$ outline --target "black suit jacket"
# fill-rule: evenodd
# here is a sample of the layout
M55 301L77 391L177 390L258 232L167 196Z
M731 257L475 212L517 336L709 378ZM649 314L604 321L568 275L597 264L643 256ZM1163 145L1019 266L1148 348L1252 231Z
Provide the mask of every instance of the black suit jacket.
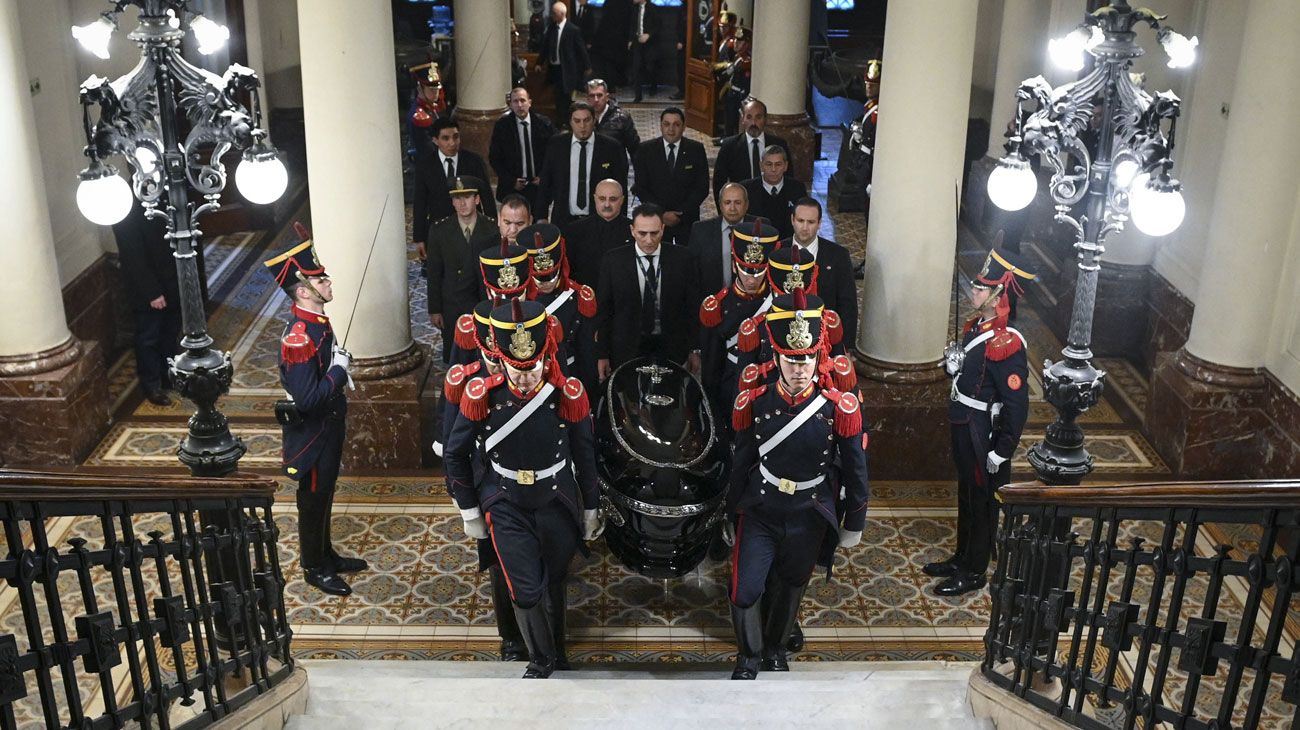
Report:
M498 202L507 195L518 192L513 185L516 179L525 177L522 147L517 129L517 118L513 112L508 112L495 122L490 140L488 160L498 179L495 196ZM553 124L548 118L535 112L530 112L528 120L534 166L533 175L539 177L543 166L548 142L555 132Z
M549 140L541 176L539 206L543 212L550 210L548 220L558 226L575 218L568 209L568 201L570 178L570 148L573 138L571 133L556 134ZM618 142L597 132L590 138L595 144L588 176L589 211L594 211L594 188L599 181L610 178L620 183L626 192L627 186L628 166L626 154Z
M646 353L640 351L642 290L638 279L636 246L630 245L609 251L603 259L597 288L598 306L598 336L596 344L597 357L610 359L612 368ZM662 243L656 255L660 286L660 317L661 343L657 353L675 362L684 363L698 342L698 309L701 300L693 257L685 248Z
M420 152L415 163L412 239L416 242L427 241L431 224L454 214L444 167L440 161L437 148L430 144ZM489 178L486 165L480 156L462 147L457 158L456 175L475 176L486 183ZM484 206L490 213L496 211L485 189L480 196Z
M792 237L793 227L791 216L795 202L808 194L804 184L787 174L783 179L782 187L776 196L771 195L768 185L760 178L753 178L743 182L749 197L749 210L751 214L765 218L776 228L782 238Z
M482 250L500 244L499 230L495 220L481 213L476 220L470 239L466 240L457 218L453 216L435 223L431 228L427 244L428 310L431 314L443 314L448 328L453 327L457 317L471 310L483 297L478 255Z
M589 215L569 222L562 229L566 243L566 254L570 267L570 279L595 288L598 283L602 260L607 252L632 243L629 218L618 216L609 222L597 215Z
M858 323L858 294L853 269L852 257L846 248L826 238L818 237L816 262L818 266L818 295L829 309L834 310L840 316L843 325L845 348L852 348L856 342ZM793 238L785 238L779 244L784 248L793 245Z
M597 22L597 9L586 3L580 6L575 2L570 3L569 20L575 24L581 32L584 44L588 49L592 46L596 36Z
M721 245L722 218L718 217L697 222L692 226L687 247L695 257L702 296L719 292L725 285L723 273L731 267L730 255L723 257ZM738 225L743 226L752 225L755 219L747 214Z
M679 244L683 243L692 225L699 220L700 207L708 195L708 171L706 154L702 144L684 137L678 142L675 168L669 170L663 138L658 137L641 144L637 149L634 159L635 181L632 192L643 202L653 202L668 211L681 211L682 223L669 229L667 235Z
M585 91L583 75L590 66L590 60L582 33L577 24L569 21L564 24L564 34L558 34L556 25L552 24L547 28L543 41L539 62L550 66L556 44L559 44L560 80L565 91Z
M712 186L712 191L716 202L721 187L728 182L742 182L754 176L750 174L751 153L748 135L743 132L725 139L721 143L715 164ZM771 133L765 133L765 141L767 145L776 145L786 150L787 158L789 157L789 147L784 139ZM760 161L762 153L760 149ZM751 199L751 210L753 204Z

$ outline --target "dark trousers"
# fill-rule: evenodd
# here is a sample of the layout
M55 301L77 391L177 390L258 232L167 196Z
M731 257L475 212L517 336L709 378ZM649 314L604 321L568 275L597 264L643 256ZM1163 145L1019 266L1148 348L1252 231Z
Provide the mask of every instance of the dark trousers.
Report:
M823 539L830 523L816 510L810 508L792 511L778 515L744 513L740 515L736 527L732 558L731 602L739 608L747 608L755 604L763 594L770 576L790 586L800 586L808 582L816 565Z
M182 326L179 302L169 301L168 306L160 311L150 308L137 309L134 313L135 334L133 343L138 378L143 387L160 387L167 368L167 357L177 354L180 331Z
M548 64L548 75L555 101L556 127L568 127L569 109L572 99L572 91L564 85L562 67L557 64Z
M960 565L973 574L983 575L989 566L999 511L995 496L997 488L1008 483L1011 469L1009 460L1003 464L997 473L991 475L986 468L987 448L984 442L976 441L971 424L952 424L951 428L953 457L958 476L958 529L957 552Z
M344 421L329 421L319 438L324 440L322 450L316 464L299 479L296 495L298 510L300 561L303 569L315 569L324 567L331 558L330 525L335 488L340 469L341 457L346 428Z
M567 575L568 566L577 548L579 536L578 529L571 514L558 499L536 510L523 508L506 499L500 499L487 510L486 519L490 535L513 602L522 609L531 609L546 597L548 586L562 582Z
M635 96L641 96L643 84L655 85L656 80L652 69L642 68L649 64L652 58L650 43L642 44L633 39L629 53L628 84Z

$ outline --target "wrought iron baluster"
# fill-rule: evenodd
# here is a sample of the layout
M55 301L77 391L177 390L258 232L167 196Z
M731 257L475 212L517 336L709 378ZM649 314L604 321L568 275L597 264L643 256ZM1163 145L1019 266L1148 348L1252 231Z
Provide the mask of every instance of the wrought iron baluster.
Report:
M1178 524L1175 509L1166 513L1164 529L1159 547L1152 552L1153 579L1144 622L1139 623L1141 642L1132 680L1132 708L1125 717L1125 730L1133 728L1139 715L1143 716L1146 727L1152 727L1156 709L1161 697L1157 694L1145 695L1141 689L1144 684L1152 643L1156 639L1160 604L1163 596L1167 574L1167 561L1175 539Z
M1295 561L1291 555L1282 555L1273 563L1273 571L1275 590L1269 624L1264 645L1255 664L1257 671L1248 704L1243 727L1255 727L1259 722L1271 677L1277 671L1274 667L1274 659L1279 656L1278 652L1290 606L1294 588L1294 575Z
M1072 710L1076 716L1083 712L1083 705L1089 690L1089 683L1097 681L1092 677L1092 666L1099 637L1104 606L1106 602L1112 568L1115 564L1115 548L1117 544L1120 521L1117 508L1108 510L1109 527L1105 542L1096 548L1101 568L1097 583L1097 590L1094 604L1088 615L1089 632L1081 666L1083 676L1080 686L1082 691L1076 694ZM1097 690L1099 702L1103 707L1108 706L1109 699L1104 682Z
M69 639L62 603L58 590L58 581L60 556L57 549L49 545L45 525L44 511L40 503L32 503L31 531L34 551L40 567L34 579L42 584L49 621L53 636L48 662L59 666L68 707L69 725L75 727L83 722L84 716L72 643Z
M5 532L11 558L17 562L18 579L15 583L18 589L27 637L29 652L40 658L36 668L36 680L46 727L60 727L58 706L48 660L51 651L44 644L42 626L32 584L39 568L39 559L34 552L25 548L19 523L24 518L30 523L35 519L31 514L32 504L16 505L15 515L5 522Z
M1013 531L1011 525L1018 517L1018 511L1010 507L1003 507L1004 515L997 533L1000 558L990 588L992 598L989 624L984 636L985 656L982 662L981 669L986 672L991 671L995 655L1000 656L1003 643L1000 633L1002 617L1010 608L1004 605L1002 590L1007 580L1012 541L1011 535Z
M68 540L71 547L71 552L76 558L76 570L84 608L87 615L99 614L98 602L94 589L90 568L95 564L95 559L85 547L87 541L79 536ZM105 711L116 725L125 723L119 712L113 684L111 667L102 667L98 673L100 685L100 695L105 706Z
M248 521L237 500L231 499L226 502L226 516L231 528L232 551L240 613L245 641L248 651L247 664L250 671L250 681L269 690L268 673L256 613L257 598L249 558Z
M149 700L146 704L146 711L153 711L157 716L159 727L163 730L170 730L169 708L163 688L163 679L154 641L156 633L150 614L141 568L144 558L143 544L136 538L132 522L133 508L130 502L122 502L123 508L119 517L123 537L122 544L128 548L128 571L136 607L135 620L144 650L150 685ZM131 614L123 614L123 621Z
M1125 568L1118 604L1131 604L1132 593L1136 579L1137 558L1146 539L1139 537L1131 537L1129 549L1122 551ZM1137 690L1131 687L1128 691L1122 691L1115 687L1114 679L1121 650L1111 650L1103 676L1101 696L1107 700L1118 700L1130 706ZM1126 638L1128 633L1126 628L1124 632Z
M181 513L187 509L184 502L177 500L172 502L170 518L173 533L176 537L178 546L177 561L180 570L185 603L190 624L190 642L193 647L197 666L197 678L204 697L204 706L210 718L214 720L219 717L214 711L213 685L216 675L215 669L208 663L203 644L205 634L203 629L204 607L195 589L191 566L196 546L193 534L182 525Z
M1199 510L1193 509L1186 520L1182 545L1179 549L1174 550L1169 557L1175 572L1175 581L1170 597L1169 609L1164 626L1160 633L1161 648L1157 660L1157 666L1152 679L1152 690L1150 696L1153 701L1153 707L1161 706L1165 684L1168 678L1169 664L1182 613L1183 601L1188 578L1196 572L1191 567L1190 558L1195 555L1195 542L1200 529ZM1154 721L1152 713L1146 720L1145 724L1150 727Z
M1256 552L1247 559L1247 576L1250 586L1238 630L1237 639L1218 715L1219 725L1229 728L1244 669L1252 662L1257 651L1252 646L1252 640L1264 589L1269 582L1267 567L1271 560L1277 536L1277 509L1268 509L1263 520L1264 531Z
M197 528L194 516L197 508L193 502L187 502L185 512L186 534L192 545L191 554L193 565L192 575L197 603L201 610L210 659L208 674L205 678L206 682L217 694L218 705L209 704L209 712L217 719L228 715L231 710L224 683L226 673L220 654L213 611L213 600L207 584L204 561L205 539Z
M166 559L169 549L168 544L162 540L165 533L159 530L154 530L147 533L150 538L150 547L154 552L155 564L162 598L154 600L155 613L164 623L166 635L161 637L162 643L170 649L176 669L177 680L181 690L181 704L186 707L194 703L193 693L194 689L189 679L183 651L184 609L183 597L178 607L175 601ZM179 549L179 540L176 544Z
M128 643L125 648L132 688L139 708L134 717L145 730L151 727L149 693L146 689L139 659L139 644L141 640L138 625L132 620L124 574L130 551L128 546L119 541L113 524L114 504L119 504L122 512L127 511L124 504L105 501L101 518L101 528L104 534L105 548L109 556L109 562L119 622L126 630Z
M1213 621L1217 611L1218 598L1222 585L1224 564L1230 550L1230 546L1221 544L1216 547L1216 556L1210 560L1211 569L1207 575L1208 583L1207 594L1200 618L1205 621ZM1186 717L1192 716L1195 709L1196 696L1198 691L1201 677L1199 673L1190 673L1187 679L1187 684L1184 690L1184 699L1179 713Z
M1089 615L1087 605L1091 596L1093 580L1097 565L1097 547L1101 538L1102 522L1102 512L1100 508L1094 510L1091 516L1092 528L1090 536L1083 546L1084 563L1078 600L1073 612L1073 621L1074 625L1065 664L1066 671L1062 681L1062 690L1056 712L1058 717L1063 715L1070 704L1070 697L1073 691L1078 690L1081 694L1087 692L1083 680L1084 674L1077 665L1084 627ZM1067 580L1070 572L1067 565Z
M274 582L275 593L274 605L277 615L277 628L275 633L277 637L281 661L288 665L293 665L293 659L289 649L291 634L283 594L284 582L282 569L279 562L277 544L280 531L274 520L273 511L274 498L266 501L263 511L263 520L267 537L266 549L270 571L270 577Z

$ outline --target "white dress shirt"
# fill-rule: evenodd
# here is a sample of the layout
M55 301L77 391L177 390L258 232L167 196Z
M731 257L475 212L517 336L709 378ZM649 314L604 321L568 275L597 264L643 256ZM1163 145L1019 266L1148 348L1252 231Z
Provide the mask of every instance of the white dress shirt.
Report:
M587 215L590 211L590 202L591 194L595 181L592 166L596 136L594 134L586 140L587 196L582 200L578 200L578 174L579 154L582 149L579 139L575 136L571 137L569 190L568 197L569 212L574 215Z
M438 152L439 164L444 175L446 175L447 169L447 161L448 159L452 160L453 168L456 176L461 176L461 171L459 159L459 154L451 157L446 156L439 148ZM449 178L448 183L452 182Z
M801 252L807 252L814 262L816 259L819 246L819 237L815 238L810 244L805 244L797 239L792 237L792 242L801 249Z
M774 185L767 182L767 181L760 178L761 185L764 191L773 196L778 195L784 187L784 176L778 183Z
M662 265L662 243L654 253L654 259L653 263L658 285L655 293L657 314L653 334L658 334L661 330L660 320L662 315L662 306L661 308L664 275ZM634 244L636 256L636 264L638 280L638 299L640 299L645 289L646 281L647 254Z
M518 115L514 115L516 130L521 152L521 170L526 175L530 168L528 157L528 152L531 145L531 140L526 137L531 135L532 125L536 122L530 114L521 119ZM534 165L532 168L533 176L537 176L537 171ZM526 123L529 125L527 128L523 125ZM535 150L533 150L534 154L534 164L535 162Z
M552 52L551 63L557 65L561 63L559 53L560 43L565 27L567 24L567 17L565 20L560 22L556 27L556 42L555 47Z

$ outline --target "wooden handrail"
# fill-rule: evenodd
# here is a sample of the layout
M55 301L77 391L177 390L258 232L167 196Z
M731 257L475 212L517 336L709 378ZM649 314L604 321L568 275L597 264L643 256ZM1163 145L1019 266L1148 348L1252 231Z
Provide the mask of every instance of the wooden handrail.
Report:
M1238 480L1211 482L1173 482L1103 485L1050 486L1040 482L1024 482L1007 485L998 490L998 498L1005 504L1028 505L1052 505L1064 507L1164 507L1257 509L1262 508L1300 508L1300 480Z
M274 480L264 476L238 473L232 476L204 478L180 476L97 475L80 473L0 469L0 501L84 501L162 499L203 499L259 497L273 498L278 485Z

